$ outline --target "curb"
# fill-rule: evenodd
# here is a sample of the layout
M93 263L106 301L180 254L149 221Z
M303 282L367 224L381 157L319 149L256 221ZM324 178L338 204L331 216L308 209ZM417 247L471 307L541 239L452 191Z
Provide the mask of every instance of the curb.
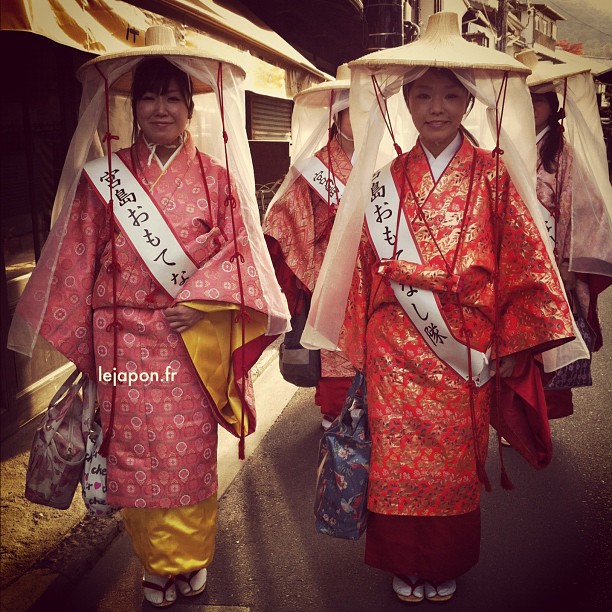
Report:
M13 582L2 589L1 611L20 612L26 610L46 610L53 609L48 602L68 589L95 565L100 556L124 530L119 516L115 515L109 517L97 517L87 516L62 539L57 546Z
M124 531L121 515L117 513L109 517L96 517L87 515L46 555L27 569L24 573L2 589L0 605L0 612L48 612L52 607L49 602L55 599L61 602L61 594L69 590L90 570L95 566L99 559L110 546ZM251 370L253 383L277 358L282 338L278 338L265 349L260 358Z

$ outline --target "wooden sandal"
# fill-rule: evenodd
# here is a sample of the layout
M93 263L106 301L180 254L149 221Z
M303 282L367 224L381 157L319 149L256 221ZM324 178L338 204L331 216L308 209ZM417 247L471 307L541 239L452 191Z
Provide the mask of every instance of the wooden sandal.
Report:
M166 607L172 605L176 600L176 592L174 589L174 599L167 598L167 594L172 592L175 583L174 579L171 575L163 586L146 579L146 574L142 581L143 591L144 598L147 602L156 607ZM161 602L156 602L151 600L145 589L146 589L163 593Z
M425 584L425 596L429 601L442 602L450 600L453 596L456 590L456 580L449 580L440 582L427 581Z
M424 581L415 576L399 576L395 575L393 581L393 589L397 596L401 601L413 603L419 603L423 601L424 597Z
M207 568L201 568L203 569L193 571L186 575L184 574L179 574L174 577L177 583L178 589L181 595L189 597L195 596L201 593L205 590L207 581ZM195 581L196 586L203 578L204 582L200 587L194 588L192 582L197 576L200 579ZM203 572L203 576L199 575Z

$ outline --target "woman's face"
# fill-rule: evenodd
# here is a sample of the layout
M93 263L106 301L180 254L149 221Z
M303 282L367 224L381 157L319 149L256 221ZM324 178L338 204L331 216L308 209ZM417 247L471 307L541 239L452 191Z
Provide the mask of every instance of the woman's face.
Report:
M420 136L422 144L435 156L439 155L455 138L467 109L469 98L467 90L457 82L446 75L435 70L428 70L425 74L411 84L407 99L407 105Z
M146 92L136 103L136 115L137 121L147 141L160 145L167 145L178 144L180 136L186 129L189 119L188 105L175 80L171 79L165 93Z
M531 96L534 113L536 134L540 133L548 124L550 118L552 113L552 110L546 96L539 94L532 94Z

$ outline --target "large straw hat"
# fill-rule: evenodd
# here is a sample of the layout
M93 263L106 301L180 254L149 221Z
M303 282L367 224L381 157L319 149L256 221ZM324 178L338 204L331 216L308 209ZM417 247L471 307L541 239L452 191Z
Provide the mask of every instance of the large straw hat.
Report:
M101 67L113 62L131 58L148 58L152 57L183 58L187 60L205 60L233 65L244 76L244 70L240 67L238 58L221 57L209 50L204 50L177 45L172 27L163 25L151 26L146 30L144 46L132 48L124 51L101 55L83 64L77 71L77 78L84 83L87 74L97 66ZM132 78L132 72L130 71L122 75L111 85L111 89L120 93L129 94L131 90ZM212 90L209 84L204 83L192 78L194 93L204 93Z
M535 87L549 83L553 85L555 81L559 81L566 78L589 71L590 69L573 64L567 63L554 64L551 62L545 62L539 61L537 54L532 49L528 49L516 54L515 58L531 69L532 73L527 77L526 82L529 87ZM542 91L541 87L537 88Z
M350 89L350 69L348 63L338 66L336 73L336 78L331 80L325 81L310 87L298 93L294 98L295 101L298 97L307 95L316 94L320 92L326 92L334 90L346 90Z
M523 64L505 53L479 46L462 38L459 26L459 17L456 13L440 12L429 17L426 31L420 39L406 45L374 52L349 63L349 67L366 66L373 69L391 66L424 66L444 68L470 68L509 71L529 74L530 70Z

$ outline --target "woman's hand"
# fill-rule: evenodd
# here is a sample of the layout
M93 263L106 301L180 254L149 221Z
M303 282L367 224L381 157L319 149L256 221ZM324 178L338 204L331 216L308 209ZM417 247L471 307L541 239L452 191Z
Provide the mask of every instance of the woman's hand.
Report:
M500 359L500 376L504 378L512 376L513 371L516 364L516 355L509 355ZM494 375L496 371L496 360L491 361L490 369L491 375Z
M178 332L182 332L186 331L196 323L203 318L205 313L190 307L180 304L178 304L170 308L164 310L164 314L168 321L170 328Z

